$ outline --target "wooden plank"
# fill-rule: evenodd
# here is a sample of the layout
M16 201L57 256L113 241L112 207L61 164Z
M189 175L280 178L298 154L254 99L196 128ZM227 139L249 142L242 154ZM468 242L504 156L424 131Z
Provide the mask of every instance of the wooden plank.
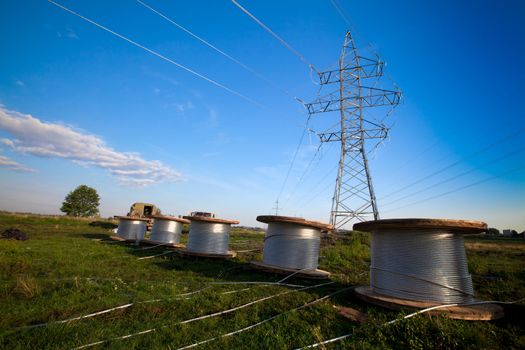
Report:
M367 315L360 311L359 310L348 307L344 307L332 305L337 310L340 315L352 321L357 322L362 324L368 322L368 318Z
M478 321L485 321L498 319L504 317L504 311L501 306L494 304L485 304L481 305L461 306L450 307L429 311L428 314L433 315L443 315L449 318L454 319ZM354 289L355 294L361 299L367 302L389 309L398 311L403 310L420 310L439 305L440 303L409 300L401 299L383 295L376 293L368 286L360 286Z
M158 241L148 240L150 239L145 239L140 242L141 244L150 245L162 245L162 247L175 248L184 248L184 246L183 244L171 243L166 243Z
M328 279L330 276L330 272L318 269L312 270L305 270L286 268L270 265L265 264L261 262L255 261L251 261L250 265L257 270L285 275L289 275L295 272L298 272L294 276L311 279Z
M235 251L230 251L226 254L203 253L196 252L187 250L188 249L182 249L178 248L177 252L184 256L189 256L206 258L217 259L228 259L233 258L237 255Z
M133 239L125 239L121 237L117 236L110 236L109 239L116 241L126 242L131 243L133 243L137 240Z

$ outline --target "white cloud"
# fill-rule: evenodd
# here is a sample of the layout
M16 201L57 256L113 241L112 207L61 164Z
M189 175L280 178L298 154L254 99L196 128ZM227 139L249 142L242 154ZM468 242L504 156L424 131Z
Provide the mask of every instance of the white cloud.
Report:
M68 28L66 30L66 36L71 39L78 39L79 37L77 35L72 29Z
M104 140L99 137L79 130L75 130L71 126L54 123L44 122L35 117L7 110L0 105L0 127L13 137L0 139L1 143L15 151L40 157L59 158L68 159L82 166L92 166L105 169L118 178L119 182L126 185L145 186L161 182L181 180L181 175L177 171L157 160L145 160L138 153L124 152L117 151L107 146Z
M36 170L19 163L1 154L0 155L0 166L6 167L11 170L22 172L36 172Z
M25 86L25 83L24 82L20 80L17 80L15 81L16 85L17 85L21 87Z
M189 100L185 101L187 102L181 103L175 103L174 105L177 110L181 113L183 113L189 110L195 109L193 103Z
M206 126L210 128L216 128L218 125L218 115L216 110L212 108L210 108L209 111L208 120L207 118Z

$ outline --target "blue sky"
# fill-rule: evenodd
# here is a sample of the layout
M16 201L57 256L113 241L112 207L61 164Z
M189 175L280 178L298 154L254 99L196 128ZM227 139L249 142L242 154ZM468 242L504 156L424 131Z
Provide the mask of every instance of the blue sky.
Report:
M216 52L135 1L63 1L59 3L249 98L243 99L129 43L45 1L0 2L0 41L3 53L0 57L0 209L57 214L65 194L82 183L96 188L102 197L101 215L124 215L133 201L155 202L165 213L184 214L195 209L213 211L221 217L241 220L241 224L256 225L255 216L272 212L308 115L293 96L309 101L315 99L318 89L307 66L229 1L149 1L145 2L263 76L264 80ZM392 126L389 139L372 154L370 164L381 217L433 217L482 220L495 227L525 230L525 110L522 103L525 95L525 5L519 1L434 2L406 1L339 1L348 16L359 47L371 46L387 62L386 73L404 92L404 101L387 120ZM320 70L336 65L347 26L330 1L238 1ZM308 172L302 177L320 142L311 132L305 138L280 198L281 214L328 221L339 153L337 144L324 144ZM311 124L314 128L330 121L320 114Z

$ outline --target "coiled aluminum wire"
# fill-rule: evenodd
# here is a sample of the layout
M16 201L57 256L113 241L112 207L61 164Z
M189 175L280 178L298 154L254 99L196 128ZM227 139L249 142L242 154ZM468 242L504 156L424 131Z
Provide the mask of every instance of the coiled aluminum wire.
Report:
M317 269L320 244L320 229L312 228L297 225L292 223L280 222L269 222L264 242L263 263L266 264L285 268L298 269Z
M146 230L146 222L141 220L134 220L124 219L120 218L119 223L117 231L117 235L124 239L133 240L140 240L144 239L144 237Z
M370 287L377 293L405 299L443 303L464 303L472 301L474 292L471 276L468 272L467 259L462 235L445 232L437 230L429 231L384 231L372 233L371 250Z
M193 252L213 254L228 254L229 233L232 225L223 223L216 223L196 221L191 222L187 246L187 250Z
M176 244L180 243L180 239L183 226L183 223L177 221L165 219L155 218L150 239L152 241L164 243Z

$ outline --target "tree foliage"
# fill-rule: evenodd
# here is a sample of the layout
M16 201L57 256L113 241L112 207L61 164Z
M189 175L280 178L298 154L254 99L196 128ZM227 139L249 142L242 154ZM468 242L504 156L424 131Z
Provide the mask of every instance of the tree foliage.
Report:
M500 235L500 231L496 228L488 228L487 233L486 231L487 235L494 235L498 236Z
M95 189L85 185L79 185L76 189L72 191L66 196L64 201L60 210L65 213L69 216L82 217L86 217L98 215L99 211L99 205L100 197Z

